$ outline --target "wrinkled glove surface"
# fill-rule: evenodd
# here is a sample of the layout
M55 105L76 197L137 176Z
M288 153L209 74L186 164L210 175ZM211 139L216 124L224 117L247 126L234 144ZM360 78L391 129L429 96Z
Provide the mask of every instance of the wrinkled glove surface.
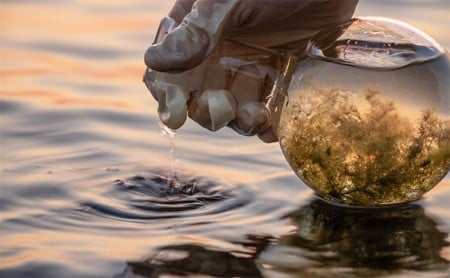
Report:
M227 125L244 135L257 135L265 142L277 141L276 132L271 129L269 113L264 104L280 66L278 57L269 53L260 52L244 45L253 45L282 52L290 51L295 53L300 57L304 56L309 41L314 40L314 36L328 29L333 29L350 20L358 0L178 0L168 15L175 20L176 28L169 32L162 41L150 46L145 55L145 63L149 68L144 77L145 83L159 103L158 111L161 121L170 128L176 129L182 126L186 119L187 115L202 126L214 131Z

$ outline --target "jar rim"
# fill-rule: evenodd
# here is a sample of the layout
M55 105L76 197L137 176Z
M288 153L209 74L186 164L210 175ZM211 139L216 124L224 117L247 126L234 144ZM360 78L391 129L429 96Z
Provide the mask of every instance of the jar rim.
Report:
M324 60L335 63L377 70L388 70L405 67L411 64L421 63L435 59L445 54L444 48L434 39L423 31L407 23L395 19L382 17L361 17L354 18L332 30L328 29L321 32L314 37L310 42L308 50L308 56L314 59Z

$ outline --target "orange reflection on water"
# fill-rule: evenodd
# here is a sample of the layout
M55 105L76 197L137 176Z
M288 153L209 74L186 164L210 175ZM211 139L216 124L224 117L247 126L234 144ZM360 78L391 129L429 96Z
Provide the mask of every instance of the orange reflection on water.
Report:
M83 79L87 83L91 80L100 80L104 82L131 81L135 82L142 79L144 68L143 62L134 60L122 62L118 65L116 61L92 61L73 58L48 52L39 52L37 51L31 52L23 50L9 50L0 50L0 60L6 61L6 65L10 64L10 66L0 69L0 81L4 82L16 80L19 78L27 78L31 76L39 76L50 75L54 77L69 79ZM20 66L14 66L15 63Z
M32 98L40 102L44 102L50 105L59 106L69 106L74 107L78 106L89 107L106 107L115 108L130 109L134 107L131 103L123 101L117 101L111 100L107 98L102 98L104 99L98 97L92 98L85 97L85 98L68 95L64 95L59 92L46 91L37 89L30 89L28 90L22 90L10 91L2 92L2 97L6 99L10 98L17 99L23 98L28 99Z
M128 86L127 90L132 90L151 100L141 80L145 66L143 62L143 54L147 45L135 43L138 37L148 38L149 43L160 20L170 3L154 5L157 10L133 9L133 4L109 3L105 6L101 1L86 2L79 0L61 3L17 2L0 3L0 12L1 24L6 27L0 29L0 37L2 44L0 51L0 81L2 85L0 89L0 97L10 99L23 99L45 103L49 105L67 107L95 106L128 109L135 109L140 101L126 96L130 92L118 90L122 97L107 95L107 93L99 94L93 89L80 88L84 85L109 86L113 88ZM101 54L103 50L113 56L95 57L97 51ZM145 5L145 1L135 1L135 5ZM68 85L64 87L64 84L76 84L79 88ZM54 85L52 81L57 81L59 85Z
M94 9L90 10L71 1L65 3L51 4L47 4L39 2L19 3L1 3L0 16L3 26L8 26L8 28L2 28L1 33L5 34L9 37L28 39L41 38L45 36L56 39L60 36L65 39L78 38L90 35L103 37L106 33L113 34L119 32L129 32L133 30L143 31L158 25L162 10L155 13L143 10L139 14L138 10L133 12L134 16L130 17L129 13L120 11L103 13L99 16L100 11ZM113 2L107 6L114 6Z
M152 246L162 245L172 242L178 242L182 240L175 235L159 236L155 238L150 235L146 236L138 233L133 236L128 235L124 237L119 234L112 235L106 231L94 234L91 229L90 233L69 233L61 231L37 231L25 233L19 233L15 235L10 235L2 239L4 243L1 250L15 249L18 246L27 246L27 251L19 251L9 256L3 256L0 261L0 268L6 268L24 264L28 262L44 262L48 261L57 262L62 264L75 266L79 269L83 269L87 265L73 265L80 262L74 261L74 254L85 257L85 259L100 257L104 259L116 259L121 261L125 258L140 258L147 245L149 252Z

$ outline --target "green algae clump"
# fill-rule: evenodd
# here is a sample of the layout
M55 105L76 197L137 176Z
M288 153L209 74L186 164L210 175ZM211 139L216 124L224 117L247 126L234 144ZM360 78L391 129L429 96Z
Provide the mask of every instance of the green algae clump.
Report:
M283 112L280 121L280 144L289 163L298 176L320 196L325 199L350 205L373 206L396 204L416 200L440 182L450 169L450 120L439 116L434 110L428 109L415 113L406 107L398 107L393 101L381 98L379 89L369 87L361 95L353 92L321 87L308 87L310 88L295 92Z

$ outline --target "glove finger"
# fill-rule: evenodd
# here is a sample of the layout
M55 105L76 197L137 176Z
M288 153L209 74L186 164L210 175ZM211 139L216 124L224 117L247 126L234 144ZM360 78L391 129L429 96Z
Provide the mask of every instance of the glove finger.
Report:
M158 101L158 111L159 117L162 123L168 127L172 129L177 129L181 127L186 120L187 116L187 103L190 97L190 92L187 88L163 82L156 81L150 84L149 88L152 93Z
M238 105L236 113L236 118L230 123L230 127L237 131L238 133L249 136L263 133L271 128L270 114L268 110L264 105L265 99L269 93L273 85L275 70L272 68L264 66L252 64L246 64L238 67L230 87L230 91L238 102ZM269 142L276 141L276 136L270 136L271 139L267 138L262 141Z
M243 135L250 136L254 135L266 130L270 125L269 116L269 112L262 103L255 101L251 101L243 104L239 104L236 112L236 116L235 120L230 123L230 126L239 133Z
M264 107L259 101L261 97L262 91L263 81L257 68L254 64L247 64L245 65L240 65L236 70L234 76L231 81L230 92L238 102L236 113L236 117L230 124L230 126L239 133L245 135L254 135L259 131L259 127L268 121L268 113Z
M210 89L198 94L193 95L189 103L189 116L195 121L205 128L215 131L225 126L236 117L236 102L233 96L227 90L216 90Z
M196 67L209 56L216 46L223 33L224 29L239 0L220 1L210 0L200 0L195 2L191 12L185 17L180 25L172 31L168 33L163 42L152 46L146 51L145 58L145 62L147 66L156 71L171 72L181 72Z

